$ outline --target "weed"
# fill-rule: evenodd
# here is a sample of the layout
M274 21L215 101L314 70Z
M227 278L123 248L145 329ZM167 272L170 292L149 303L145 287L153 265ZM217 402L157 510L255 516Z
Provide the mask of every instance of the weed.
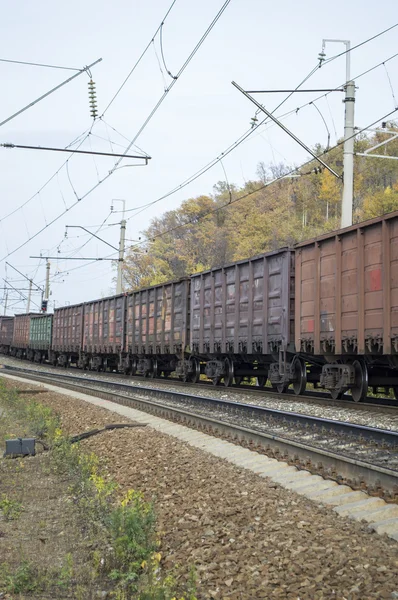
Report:
M68 553L65 558L65 564L61 568L57 578L56 579L56 585L62 589L67 589L71 582L73 575L74 570L73 569L73 561L72 554Z
M34 592L42 587L41 577L36 568L31 565L28 561L24 560L21 563L13 573L10 572L9 567L5 564L0 565L0 588L9 593L15 593L17 594Z
M9 498L7 494L2 494L2 497L0 501L0 508L6 521L17 520L24 508L21 502L16 501Z
M109 525L114 553L115 568L110 573L112 579L122 581L129 585L137 581L139 575L156 549L155 530L155 517L152 505L144 500L142 493L130 489L119 506L110 514Z

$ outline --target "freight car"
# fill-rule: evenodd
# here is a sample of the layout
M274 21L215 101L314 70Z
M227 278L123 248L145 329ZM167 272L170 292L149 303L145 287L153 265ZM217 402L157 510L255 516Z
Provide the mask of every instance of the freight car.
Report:
M5 354L9 354L12 343L14 327L14 317L2 316L0 319L0 353Z
M53 321L52 344L49 359L52 364L66 367L72 363L78 364L81 356L82 347L84 303L57 308L54 311Z
M349 389L355 402L365 399L369 387L392 388L398 397L398 211L375 219L298 244L296 248L296 280L295 339L296 351L308 364L313 379L318 380L320 385L330 391L333 398L338 398Z
M191 276L191 356L186 364L189 379L196 381L201 371L216 385L223 379L225 386L231 386L234 380L238 385L244 377L256 377L259 385L264 386L269 376L281 392L283 385L272 374L279 371L279 355L294 355L294 250L285 248L280 250Z
M125 296L119 295L85 303L83 307L83 320L82 343L78 366L82 368L88 368L99 371L108 369L113 370L117 369L119 361L119 357L123 347L123 338L125 322L124 314L125 308Z
M125 312L122 350L120 356L120 367L125 373L138 374L153 378L162 375L168 377L174 370L182 378L184 374L184 362L189 356L190 325L189 316L190 278L183 278L179 280L157 285L146 289L126 294L124 308Z
M26 359L37 362L43 362L49 360L51 351L52 337L53 315L49 314L43 314L37 315L31 315L30 321L29 342L26 354Z
M29 349L30 333L30 322L31 316L37 315L39 313L27 313L25 314L19 314L14 316L14 325L12 343L10 349L10 354L18 358L26 358Z
M101 370L120 370L127 374L140 374L148 377L169 376L173 371L184 381L197 381L203 373L216 385L223 381L225 386L241 382L244 377L256 377L260 387L269 379L274 388L283 393L291 384L296 394L304 393L308 382L328 390L335 399L350 389L354 400L359 401L365 398L369 387L393 389L398 398L398 211L369 221L298 244L294 249L285 248L186 278L125 294L56 309L54 315L51 348L49 344L51 328L50 321L38 321L38 315L32 314L0 318L0 350L15 356L42 360L46 358L54 364Z

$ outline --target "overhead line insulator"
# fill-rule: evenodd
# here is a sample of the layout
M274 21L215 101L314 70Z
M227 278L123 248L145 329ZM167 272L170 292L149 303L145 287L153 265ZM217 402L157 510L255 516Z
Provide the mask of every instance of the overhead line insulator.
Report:
M89 98L90 114L94 120L96 117L97 119L98 113L96 97L95 83L91 78L88 84L89 90Z

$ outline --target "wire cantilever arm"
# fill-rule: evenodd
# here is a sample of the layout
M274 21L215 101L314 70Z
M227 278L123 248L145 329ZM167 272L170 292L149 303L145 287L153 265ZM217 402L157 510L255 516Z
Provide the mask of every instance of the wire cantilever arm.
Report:
M117 248L112 245L95 234L89 231L89 230L82 226L74 226L66 225L66 228L78 228L82 229L91 235L91 236L96 238L112 248L113 249L117 251L118 251L118 248Z

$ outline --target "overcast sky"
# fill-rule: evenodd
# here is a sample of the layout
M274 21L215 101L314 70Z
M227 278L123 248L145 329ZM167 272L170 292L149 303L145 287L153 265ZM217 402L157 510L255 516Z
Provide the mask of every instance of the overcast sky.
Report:
M215 182L226 179L220 163L181 191L140 212L130 210L148 204L175 188L221 153L249 129L255 107L230 84L233 79L245 89L294 89L317 64L323 38L349 39L354 46L397 22L396 0L338 0L329 4L313 0L270 2L263 0L232 0L218 22L135 143L152 158L147 166L123 167L144 162L124 159L115 173L80 201L76 202L109 173L116 161L112 158L73 155L66 168L62 166L69 155L62 153L0 148L0 271L18 289L27 285L4 261L10 263L42 285L45 274L45 261L29 258L40 254L60 257L51 261L51 306L73 303L114 293L112 262L63 261L63 256L106 257L114 250L79 229L71 229L65 240L65 225L80 225L95 231L105 221L98 235L117 248L121 213L109 214L123 205L114 198L125 199L128 219L127 240L136 240L153 217L178 206L185 199L211 193ZM0 58L81 68L100 58L104 59L91 70L97 93L98 110L101 115L158 28L172 0L70 1L63 3L48 0L3 2ZM162 49L158 35L133 75L79 149L123 153L171 82L160 53L172 75L177 73L223 4L223 0L176 0L162 30ZM86 72L1 128L0 142L63 148L92 127L88 97L88 76ZM300 164L309 156L276 126L264 125L222 161L229 181L238 185L255 178L258 162ZM74 74L74 72L0 62L1 83L0 122ZM398 57L357 80L356 125L362 128L395 109L391 85L398 99ZM282 121L308 145L327 142L327 129L313 105L294 111L320 94L295 94L275 113L280 116L293 111ZM353 78L398 52L397 28L351 52L351 74ZM329 128L332 145L343 133L344 104L338 91L316 102ZM303 88L333 88L345 82L345 56L318 69ZM257 95L268 109L274 109L287 94ZM16 304L17 292L10 295L8 314L25 311L26 303ZM327 59L345 50L343 43L326 45ZM14 251L67 209L71 209L22 248Z

